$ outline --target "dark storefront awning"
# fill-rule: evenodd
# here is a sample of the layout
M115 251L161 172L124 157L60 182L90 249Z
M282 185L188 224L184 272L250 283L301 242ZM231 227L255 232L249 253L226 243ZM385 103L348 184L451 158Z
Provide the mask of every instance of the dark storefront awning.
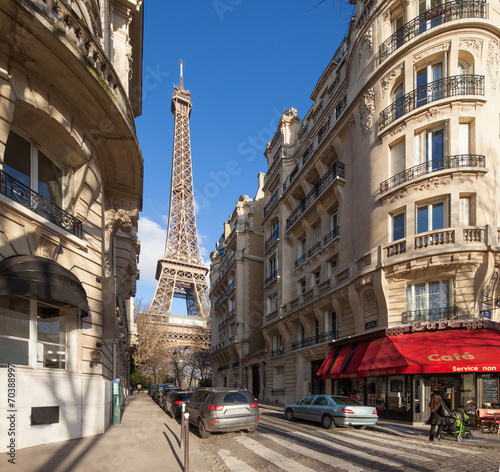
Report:
M483 373L500 372L500 332L483 329L472 330L452 329L450 330L421 332L391 336L333 348L317 373L324 379L330 379L407 374L434 373Z
M27 255L10 256L0 261L0 295L16 295L53 300L80 308L82 316L87 316L90 312L85 291L80 281L73 273L56 262L43 257Z

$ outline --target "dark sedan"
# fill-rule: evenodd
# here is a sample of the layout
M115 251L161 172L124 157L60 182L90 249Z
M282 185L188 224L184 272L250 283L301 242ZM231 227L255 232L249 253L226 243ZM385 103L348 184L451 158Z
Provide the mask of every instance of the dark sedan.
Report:
M181 415L182 409L182 405L189 400L192 396L194 392L190 391L177 391L169 394L166 398L164 402L164 409L166 413L175 418Z
M378 419L377 410L371 406L366 406L350 397L346 396L332 395L311 395L294 404L286 405L284 409L285 418L290 421L297 419L302 419L311 421L320 422L326 429L333 428L338 425L353 426L358 429L363 429L368 425L374 425Z

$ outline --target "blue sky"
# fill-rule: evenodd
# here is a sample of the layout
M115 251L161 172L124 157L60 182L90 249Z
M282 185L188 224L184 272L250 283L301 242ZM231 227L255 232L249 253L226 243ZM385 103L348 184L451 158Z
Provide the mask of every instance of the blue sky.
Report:
M315 7L320 0L149 0L144 3L143 97L142 116L135 121L144 160L144 183L143 208L139 222L139 238L141 242L140 271L136 297L149 305L154 295L156 262L163 255L168 217L174 123L170 108L173 85L179 82L179 60L184 61L184 85L191 93L193 107L190 123L195 198L197 202L196 218L203 260L208 266L209 256L222 232L224 222L232 212L240 195L256 196L258 172L265 172L267 167L263 153L267 142L271 140L283 110L294 106L302 119L312 104L310 94L348 30L352 6L342 2L329 0ZM175 312L184 313L174 307Z

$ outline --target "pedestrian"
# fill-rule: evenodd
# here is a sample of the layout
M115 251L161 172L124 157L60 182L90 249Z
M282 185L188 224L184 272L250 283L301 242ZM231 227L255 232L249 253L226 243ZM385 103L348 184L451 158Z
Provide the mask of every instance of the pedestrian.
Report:
M446 423L446 418L451 416L451 412L447 407L442 399L441 395L433 392L429 405L431 414L426 424L431 424L429 440L432 443L436 437L440 441L443 428ZM434 433L437 425L437 434Z

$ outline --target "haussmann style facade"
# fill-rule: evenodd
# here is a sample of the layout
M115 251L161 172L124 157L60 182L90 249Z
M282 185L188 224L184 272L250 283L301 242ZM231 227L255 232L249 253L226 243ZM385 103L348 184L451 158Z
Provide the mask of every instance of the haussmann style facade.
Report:
M143 161L136 134L134 120L141 112L143 12L141 0L66 1L62 0L5 0L0 5L0 396L0 415L5 426L8 415L14 436L2 427L0 431L0 452L103 433L112 421L112 381L120 378L122 396L129 385L129 329L132 318L138 260L137 222L142 203Z
M311 93L313 104L302 120L293 107L283 113L274 138L265 151L268 167L264 182L265 202L263 217L264 287L262 332L266 342L265 376L260 400L288 403L314 393L347 394L378 408L380 417L417 422L426 421L431 391L448 396L452 407L463 407L472 414L477 405L499 406L498 386L500 367L500 308L499 293L500 248L498 222L500 198L496 175L499 169L500 33L499 2L475 0L439 1L357 1L348 33Z

